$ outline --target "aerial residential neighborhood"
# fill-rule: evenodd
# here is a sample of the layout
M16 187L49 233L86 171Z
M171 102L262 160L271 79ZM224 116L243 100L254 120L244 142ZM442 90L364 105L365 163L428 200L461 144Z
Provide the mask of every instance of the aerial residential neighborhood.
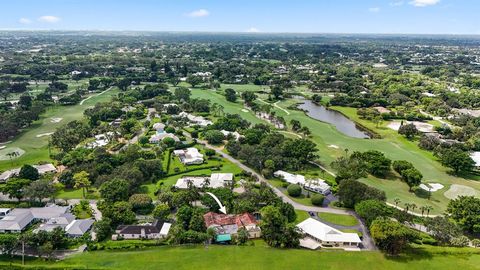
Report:
M0 269L325 269L354 270L480 269L480 39L477 19L480 3L466 0L317 1L267 0L222 1L216 0L192 1L106 0L102 1L25 0L0 2Z

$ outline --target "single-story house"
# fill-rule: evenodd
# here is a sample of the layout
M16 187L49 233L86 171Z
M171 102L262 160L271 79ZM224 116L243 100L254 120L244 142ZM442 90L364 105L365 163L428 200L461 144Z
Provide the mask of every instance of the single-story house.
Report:
M306 237L314 240L319 243L323 247L353 248L360 246L358 245L362 242L357 233L346 233L342 232L323 223L313 218L309 218L296 225L306 236Z
M220 214L212 212L207 212L209 213L204 214L204 221L207 228L213 228L217 235L217 240L221 242L228 238L226 235L237 235L240 228L246 229L250 238L257 238L261 237L261 229L258 224L258 222L255 218L251 213L245 213L236 215L232 215Z
M114 235L112 235L112 240L125 239L159 239L163 238L167 236L169 231L172 224L170 223L159 220L155 220L152 224L136 225L122 225L118 226L116 230Z
M82 236L90 230L95 220L91 219L77 219L79 220L74 220L65 227L65 231L68 236L73 237L80 237Z
M151 136L149 140L150 143L158 143L166 138L172 138L175 142L179 142L180 140L177 136L171 133L167 133L163 131L159 132L159 130L157 130L157 133Z
M34 165L31 166L37 169L39 174L42 175L48 173L53 173L58 172L56 168L53 164L49 163L48 164ZM16 169L7 170L0 174L0 182L5 182L9 180L11 178L17 176L20 172L21 168L14 168Z
M221 130L222 134L226 137L228 137L230 135L236 140L238 141L242 136L237 132L236 131L234 132L223 130Z
M174 150L174 155L178 156L181 162L186 165L198 164L202 164L204 160L203 159L203 154L200 153L197 148L191 147L186 149Z
M329 185L322 179L317 179L313 180L307 180L304 186L303 185L304 189L314 192L324 194L322 195L327 195L332 192L331 191L330 185Z
M204 127L209 126L207 125L212 125L213 123L212 121L208 120L201 116L197 116L184 112L182 112L178 115L181 117L187 118L188 119L190 123Z
M188 189L189 185L190 184L198 188L203 188L208 183L208 188L220 188L229 185L233 184L233 173L213 173L210 177L198 176L185 176L177 180L175 187L181 189Z
M4 233L8 232L13 233L17 233L22 231L29 225L34 221L39 221L46 222L51 219L57 218L67 213L70 207L66 207L58 206L54 205L54 206L41 207L27 208L16 208L12 210L7 214L0 221L0 233Z
M305 183L305 177L301 175L296 174L296 175L280 170L274 172L274 176L282 179L289 183L294 184L298 184L303 186Z

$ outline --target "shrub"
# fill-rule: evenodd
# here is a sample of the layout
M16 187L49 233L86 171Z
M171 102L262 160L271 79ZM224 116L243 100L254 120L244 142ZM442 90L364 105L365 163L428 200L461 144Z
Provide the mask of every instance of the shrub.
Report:
M302 192L302 187L297 184L292 184L288 186L287 189L288 194L293 197L298 197L300 196Z
M316 206L322 206L325 198L325 196L321 194L314 194L311 198L311 203Z
M469 239L465 236L459 236L461 237L452 238L450 242L451 245L457 247L464 247L468 246L470 242Z

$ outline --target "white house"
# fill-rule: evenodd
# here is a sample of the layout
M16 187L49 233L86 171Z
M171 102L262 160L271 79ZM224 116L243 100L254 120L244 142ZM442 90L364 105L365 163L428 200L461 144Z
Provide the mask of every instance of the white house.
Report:
M279 171L274 172L274 176L282 179L289 183L294 184L298 184L303 186L305 183L305 177L301 175L295 175L281 170L277 170Z
M326 195L330 193L331 192L331 188L330 187L325 181L326 180L319 179L315 179L313 180L307 180L304 186L304 189L314 192L324 194L322 195Z
M230 135L236 140L238 141L240 139L241 135L237 132L236 131L234 132L223 130L221 130L222 134L226 137L228 137Z
M194 176L185 176L177 180L175 187L181 189L187 189L190 184L198 188L203 188L208 181L208 188L220 188L229 185L233 184L233 173L214 173L210 177Z
M213 122L204 118L205 117L197 116L184 112L182 112L178 115L180 116L188 119L192 124L197 125L204 127L205 127L214 123Z
M203 163L203 154L200 153L197 148L196 148L191 147L186 149L174 150L174 155L178 156L181 162L186 165L201 164Z
M347 248L358 248L358 247L362 241L356 233L344 233L321 222L312 218L309 218L304 221L296 225L306 236L306 238L309 238L315 241L322 247Z

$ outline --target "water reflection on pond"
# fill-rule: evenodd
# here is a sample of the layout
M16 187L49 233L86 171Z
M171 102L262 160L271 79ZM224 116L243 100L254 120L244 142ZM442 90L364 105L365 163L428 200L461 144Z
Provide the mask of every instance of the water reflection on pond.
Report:
M306 111L307 115L313 118L323 122L329 123L335 126L337 130L346 135L355 138L370 138L370 136L356 126L355 122L346 117L342 114L338 112L333 110L328 110L325 106L317 105L310 100L302 99L303 104L298 105L298 108Z

